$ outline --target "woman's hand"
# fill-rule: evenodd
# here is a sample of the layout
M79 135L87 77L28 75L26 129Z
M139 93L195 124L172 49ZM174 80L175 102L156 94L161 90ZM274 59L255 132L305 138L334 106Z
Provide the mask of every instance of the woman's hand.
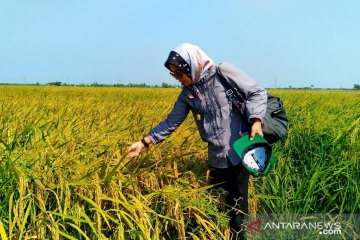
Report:
M128 158L135 157L139 156L141 152L145 147L143 143L140 141L138 141L134 143L128 148L128 152L129 152L127 155Z
M152 142L150 138L149 137L145 137L140 141L138 141L134 143L128 148L128 152L129 152L127 155L128 158L132 157L136 157L140 155L141 152L144 148L149 146ZM143 140L144 142L144 143L142 142Z
M263 137L264 135L262 129L262 123L260 119L255 118L254 120L253 118L253 123L251 129L250 140L254 140L252 139L254 138L256 133L257 133Z

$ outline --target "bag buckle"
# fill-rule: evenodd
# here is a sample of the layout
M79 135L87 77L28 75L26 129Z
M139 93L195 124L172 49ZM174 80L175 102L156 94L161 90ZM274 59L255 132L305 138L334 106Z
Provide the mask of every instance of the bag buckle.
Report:
M234 95L232 94L234 94L232 89L228 89L225 93L226 93L226 95L230 97Z

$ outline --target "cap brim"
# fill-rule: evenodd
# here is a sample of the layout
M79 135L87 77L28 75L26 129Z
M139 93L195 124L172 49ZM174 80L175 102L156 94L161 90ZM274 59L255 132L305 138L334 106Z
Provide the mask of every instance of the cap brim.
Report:
M268 143L265 138L258 134L255 134L255 136L252 141L251 139L250 141L250 136L248 133L237 140L233 143L233 147L238 156L243 156L244 154L244 150L248 148L250 146L254 144L263 143L268 144Z

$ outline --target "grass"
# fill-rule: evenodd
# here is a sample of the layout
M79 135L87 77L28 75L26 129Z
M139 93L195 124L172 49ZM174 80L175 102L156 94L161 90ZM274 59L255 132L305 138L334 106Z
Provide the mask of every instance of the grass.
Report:
M132 159L125 158L127 146L142 137L170 111L178 93L179 89L148 89L57 87L24 87L0 86L0 236L5 239L225 239L229 236L227 215L218 210L222 207L221 193L209 190L206 175L206 146L201 140L191 117L187 118L177 131L164 142L152 147L138 158ZM290 119L289 133L287 138L275 145L276 165L269 175L261 178L252 177L250 190L250 208L252 214L358 214L360 205L359 182L359 123L360 93L356 91L320 91L272 90L271 92L283 99Z

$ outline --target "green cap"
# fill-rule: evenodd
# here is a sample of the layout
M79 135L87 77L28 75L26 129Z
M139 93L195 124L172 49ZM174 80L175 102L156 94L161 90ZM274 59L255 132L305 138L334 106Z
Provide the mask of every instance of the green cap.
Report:
M248 133L234 142L233 147L235 151L241 160L245 168L251 173L257 175L266 175L269 171L274 163L275 160L273 154L271 145L260 135L256 134L252 141Z

